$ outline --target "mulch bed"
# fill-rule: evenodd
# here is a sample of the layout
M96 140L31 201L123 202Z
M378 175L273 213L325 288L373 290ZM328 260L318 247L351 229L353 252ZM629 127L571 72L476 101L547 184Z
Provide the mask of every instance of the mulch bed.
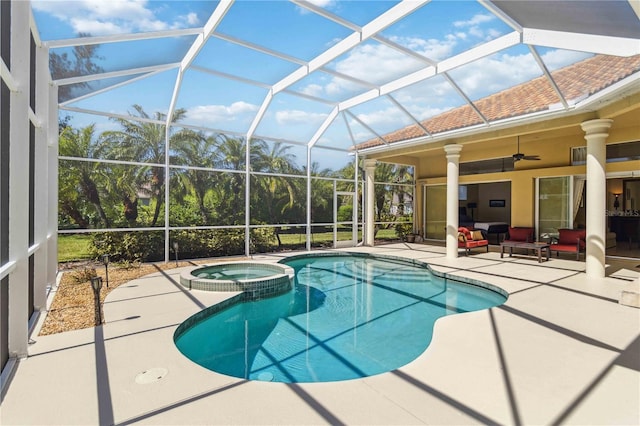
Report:
M98 276L102 277L103 283L100 293L100 301L103 302L108 294L122 284L160 270L165 270L205 263L215 263L223 260L201 259L203 260L186 261L163 263L143 264L139 263L129 264L108 264L109 287L106 286L106 275L105 266L101 263L91 261L60 264L59 269L63 274L52 303L48 311L39 335L46 335L92 327L95 326L95 303L93 291L90 282L91 277ZM238 259L225 259L224 261L245 259Z

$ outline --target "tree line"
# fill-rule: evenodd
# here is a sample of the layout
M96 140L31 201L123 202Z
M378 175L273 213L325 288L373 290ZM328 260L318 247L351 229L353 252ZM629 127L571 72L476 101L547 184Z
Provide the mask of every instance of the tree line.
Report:
M59 144L60 165L59 182L59 228L64 229L147 227L164 226L165 182L165 128L166 114L157 112L150 116L140 105L134 105L132 119L112 118L120 129L96 133L94 124L77 129L62 120ZM208 133L182 128L169 136L170 174L170 226L245 225L246 138ZM250 211L252 224L301 224L306 222L306 166L297 166L295 156L290 153L291 146L278 142L270 144L262 140L251 140L249 164L251 171ZM316 223L333 222L333 182L327 179L312 179L311 188L312 221ZM339 170L321 169L315 161L310 174L315 177L339 179L340 191L353 191L355 171L351 163ZM384 220L385 212L389 213L393 193L407 198L402 188L376 185L376 209L378 222ZM376 182L392 182L410 178L408 167L380 162L376 169ZM175 112L172 120L179 123L186 111L181 109ZM350 211L344 209L342 220L350 220Z

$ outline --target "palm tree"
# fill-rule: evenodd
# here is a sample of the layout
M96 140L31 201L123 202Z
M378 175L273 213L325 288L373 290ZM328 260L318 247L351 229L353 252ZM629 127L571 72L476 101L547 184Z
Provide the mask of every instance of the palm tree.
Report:
M153 120L158 121L163 124L132 119L114 118L112 119L122 126L122 131L107 131L102 134L105 141L113 145L114 149L113 155L122 160L126 160L162 164L165 160L165 130L166 114L157 112L153 115ZM164 194L163 188L165 183L164 169L159 167L152 167L150 179L146 182L152 195L156 200L154 213L151 226L155 226L158 220ZM130 114L146 120L152 119L139 104L132 105L137 114ZM178 109L173 114L172 121L176 122L184 117L186 110Z
M100 175L99 164L88 161L69 161L69 168L60 174L62 182L61 188L70 189L68 184L75 179L77 185L77 189L95 208L104 227L109 228L112 224L104 211L95 178ZM93 124L84 128L76 130L69 126L65 127L59 138L59 152L61 156L76 157L80 159L89 159L99 157L104 150L104 146L94 140L94 135L95 127ZM77 217L77 213L68 208L71 217ZM61 199L61 205L64 207L69 200ZM86 222L79 223L79 225L86 224ZM66 178L68 181L64 182Z
M375 201L377 221L381 221L385 212L385 204L392 201L394 194L400 201L399 213L401 216L404 212L404 205L403 201L408 197L412 195L412 192L406 190L406 187L401 185L389 185L393 183L412 183L412 167L398 164L386 163L377 163L375 171L375 181L382 183L375 186Z
M293 178L285 176L261 175L253 180L262 189L259 193L261 200L257 200L253 205L264 207L265 218L272 222L280 222L286 212L293 209L298 191ZM291 147L278 142L274 143L271 150L266 142L259 140L254 142L259 149L257 156L252 164L257 171L263 171L272 173L289 174L296 172L295 157L287 152ZM279 233L279 226L275 231L279 247L281 243Z
M239 224L244 222L244 212L245 208L244 204L245 196L243 189L245 188L245 176L240 173L226 173L221 184L220 189L228 199L226 216L231 219L231 224ZM246 164L246 138L231 137L227 135L217 135L219 158L218 167L230 170L245 170ZM261 154L260 146L251 143L250 148L250 164L256 163Z
M217 162L217 142L215 136L208 137L202 132L196 132L191 130L185 129L172 136L172 147L176 157L178 157L186 164L209 168L214 168ZM194 194L198 204L198 208L203 224L208 224L210 217L209 211L205 205L205 200L206 194L219 186L216 177L212 172L191 169L188 169L176 175L181 186Z
M61 227L65 220L65 215L81 228L88 228L90 225L88 220L83 213L85 209L83 205L85 200L79 192L78 189L80 185L79 173L65 173L70 170L74 166L69 165L70 161L64 160L60 160L60 170L66 171L59 175L59 186L58 190L59 202L59 206L61 213L59 223Z
M51 75L54 80L103 72L103 68L97 65L95 61L105 59L96 53L100 45L84 45L82 46L74 46L71 52L72 57L67 52L59 54L53 50L49 55ZM87 82L79 82L72 85L60 85L58 88L58 98L60 102L67 101L76 95L75 91L91 88L91 84ZM77 34L79 38L92 36L91 34L81 32Z
M282 215L288 209L293 207L295 200L295 185L290 177L285 177L266 175L260 177L260 181L262 192L266 199L267 217L274 219ZM268 143L259 140L254 143L258 148L257 158L252 163L254 170L278 174L289 174L295 171L295 157L287 151L292 147L284 145L280 142L275 142L270 150ZM276 209L277 204L281 207ZM280 213L277 217L275 213Z
M312 222L332 222L332 203L329 201L333 200L333 190L331 181L323 179L315 179L312 177L331 177L331 169L327 168L320 170L320 166L316 161L311 164L311 190Z
M122 214L130 227L135 227L137 224L139 213L138 209L139 195L142 191L141 189L149 177L149 169L127 165L120 165L110 164L107 169L110 178L106 179L105 186L109 194L115 194L114 202L121 202L123 207Z
M380 184L376 184L375 187L374 193L376 212L376 221L381 222L383 221L383 215L385 211L385 204L388 199L388 195L390 191L390 187L388 185ZM393 182L395 175L395 165L390 163L377 163L375 170L375 182Z

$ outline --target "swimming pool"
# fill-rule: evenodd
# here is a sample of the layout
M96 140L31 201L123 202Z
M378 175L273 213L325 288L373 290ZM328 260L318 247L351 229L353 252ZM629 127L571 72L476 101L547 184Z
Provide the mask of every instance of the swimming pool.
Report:
M206 368L227 375L254 380L286 382L322 382L355 379L382 373L398 368L412 361L426 349L430 342L435 321L443 316L489 308L503 303L507 297L495 291L437 276L419 262L358 254L329 256L313 254L293 257L282 262L295 270L294 289L280 296L221 307L215 305L184 322L174 333L175 344L185 356Z

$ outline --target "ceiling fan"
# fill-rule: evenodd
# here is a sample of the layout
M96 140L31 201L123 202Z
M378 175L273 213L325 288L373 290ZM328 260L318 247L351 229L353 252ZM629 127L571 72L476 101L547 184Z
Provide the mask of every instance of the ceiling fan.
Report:
M517 144L518 148L516 153L512 155L514 163L515 162L522 160L540 160L540 159L539 155L526 155L520 152L519 145L519 135L517 138Z

